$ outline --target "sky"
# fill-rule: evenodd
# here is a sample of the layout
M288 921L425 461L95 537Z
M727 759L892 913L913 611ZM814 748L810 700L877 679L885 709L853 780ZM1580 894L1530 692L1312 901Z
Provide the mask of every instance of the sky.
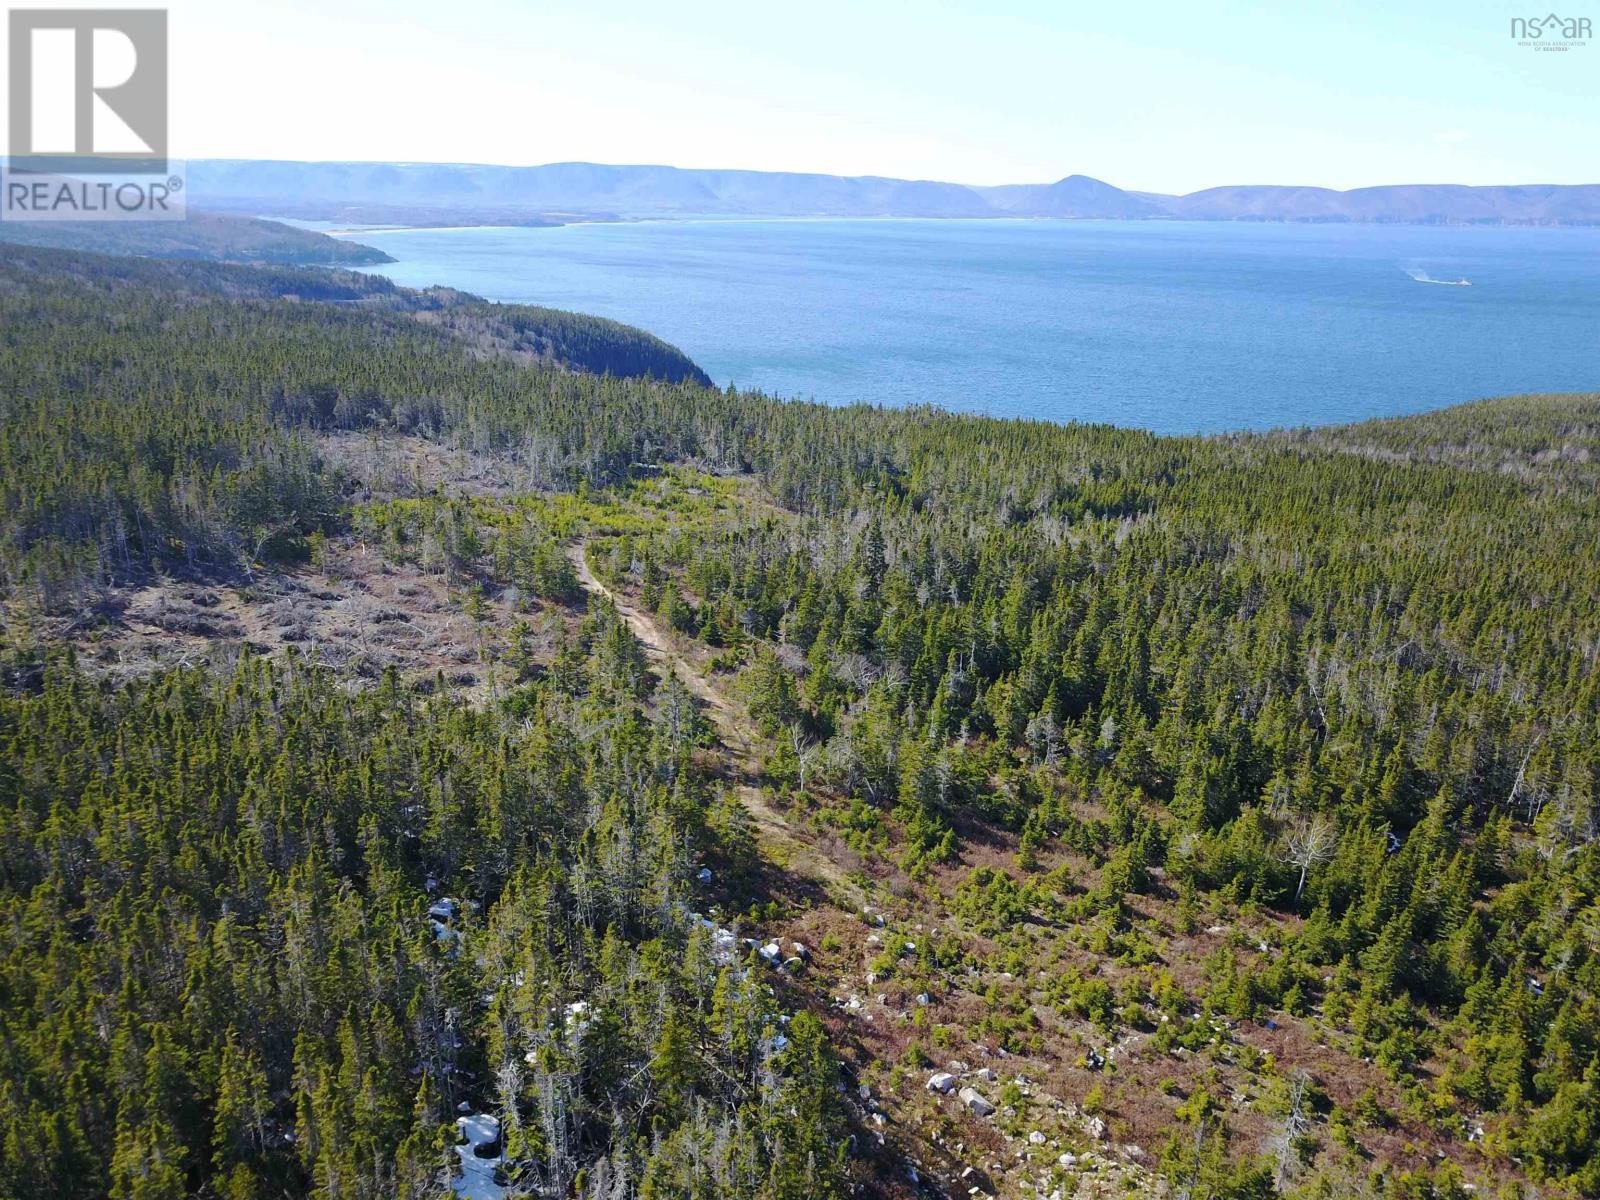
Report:
M1600 183L1600 39L1561 54L1519 47L1509 28L1520 6L1474 0L1371 3L1025 0L967 3L815 0L804 5L644 0L175 0L170 7L172 149L175 156L532 164L567 160L876 175L982 184L1047 181L1080 172L1138 191L1184 192L1222 184L1281 183L1345 188L1386 183ZM1600 27L1600 0L1560 0L1564 8ZM74 7L29 0L26 7Z

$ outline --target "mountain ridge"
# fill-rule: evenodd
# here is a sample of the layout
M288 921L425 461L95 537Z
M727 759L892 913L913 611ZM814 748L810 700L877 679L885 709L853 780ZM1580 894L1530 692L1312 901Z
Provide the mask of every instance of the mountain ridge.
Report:
M888 177L567 162L521 167L475 164L199 159L189 162L190 196L208 207L247 212L275 211L342 219L349 209L381 206L403 223L409 211L427 210L430 223L451 212L496 212L501 218L586 219L707 216L1160 219L1433 224L1600 225L1600 184L1533 184L1513 185L1397 184L1344 190L1298 185L1225 185L1180 195L1129 190L1078 172L1052 182L987 186Z

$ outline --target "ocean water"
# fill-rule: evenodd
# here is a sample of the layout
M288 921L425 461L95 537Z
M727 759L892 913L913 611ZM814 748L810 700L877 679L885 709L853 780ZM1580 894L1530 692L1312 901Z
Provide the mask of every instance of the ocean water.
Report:
M399 260L371 270L408 285L448 284L497 300L535 303L602 315L643 327L682 348L717 381L831 403L934 404L950 409L1051 420L1107 422L1174 434L1331 423L1415 412L1497 394L1600 389L1600 229L1457 228L1102 221L742 220L590 224L551 228L364 231L354 236Z

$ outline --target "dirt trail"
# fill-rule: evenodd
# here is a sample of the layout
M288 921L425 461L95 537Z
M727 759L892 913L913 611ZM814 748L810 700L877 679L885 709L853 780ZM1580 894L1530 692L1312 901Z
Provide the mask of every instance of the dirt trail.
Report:
M582 588L609 600L644 648L648 660L657 674L674 673L704 705L731 764L733 778L740 800L751 815L767 855L781 865L837 890L852 904L857 901L857 889L838 865L800 838L785 818L769 804L756 782L761 776L760 759L750 732L749 717L673 647L670 638L648 611L643 610L602 583L593 573L586 560L585 543L580 542L568 548Z

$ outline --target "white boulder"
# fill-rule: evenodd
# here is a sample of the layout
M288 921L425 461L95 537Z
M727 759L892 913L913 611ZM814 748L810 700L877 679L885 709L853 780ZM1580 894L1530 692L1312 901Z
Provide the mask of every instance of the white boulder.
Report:
M995 1113L995 1107L986 1098L971 1087L964 1087L958 1094L960 1099L974 1115L981 1117L987 1117Z

